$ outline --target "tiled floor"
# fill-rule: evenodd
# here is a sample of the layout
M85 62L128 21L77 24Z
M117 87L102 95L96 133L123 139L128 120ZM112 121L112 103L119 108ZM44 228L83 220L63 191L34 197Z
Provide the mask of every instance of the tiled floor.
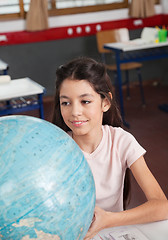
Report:
M158 104L168 103L168 87L159 85L156 86L151 82L144 86L145 97L146 99L146 107L141 107L141 101L139 91L139 87L133 86L130 90L131 96L131 100L126 100L126 97L124 96L125 109L126 119L130 124L130 129L125 129L132 133L139 142L147 151L145 158L147 163L149 167L161 186L165 193L168 198L168 113L162 111L158 109ZM145 197L137 185L133 178L132 181L132 199L129 207L135 206L145 201ZM53 97L44 97L44 107L45 119L50 122L52 118L53 104ZM38 112L27 113L38 117Z

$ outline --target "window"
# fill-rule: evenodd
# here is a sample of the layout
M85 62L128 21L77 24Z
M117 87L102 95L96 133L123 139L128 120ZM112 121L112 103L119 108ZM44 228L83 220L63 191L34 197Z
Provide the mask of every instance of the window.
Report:
M0 14L16 13L19 13L20 11L19 5L19 1L15 0L0 0Z
M88 12L100 11L107 10L115 9L120 8L124 8L128 7L128 0L51 0L51 3L52 7L50 11L51 15L54 14L60 15L69 14L81 13Z
M58 0L53 4L55 4L57 9L69 8L76 7L90 6L104 4L106 4L117 3L115 2L120 3L124 1L120 0L83 0L85 1L79 0L74 1L72 0Z
M24 7L23 0L0 0L0 17L3 18L10 18L8 17L13 18L24 17ZM26 2L26 0L25 0L25 4Z
M48 5L49 15L60 15L71 14L88 12L101 11L114 9L121 8L127 8L128 6L128 0L46 0L48 1ZM25 18L26 13L29 9L30 0L0 0L0 17L1 19L10 18ZM155 0L156 3L159 3L159 0Z

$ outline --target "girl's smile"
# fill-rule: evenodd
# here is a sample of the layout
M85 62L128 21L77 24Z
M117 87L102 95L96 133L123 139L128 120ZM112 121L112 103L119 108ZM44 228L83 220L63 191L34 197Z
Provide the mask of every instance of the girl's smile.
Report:
M86 121L73 121L71 122L74 126L79 127L88 122Z

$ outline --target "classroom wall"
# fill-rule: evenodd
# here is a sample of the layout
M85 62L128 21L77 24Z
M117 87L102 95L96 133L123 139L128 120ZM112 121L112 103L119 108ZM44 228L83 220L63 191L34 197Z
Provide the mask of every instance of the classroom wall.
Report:
M87 37L82 37L76 38L51 41L36 43L2 46L0 48L0 57L9 64L9 74L12 79L25 77L29 77L46 87L47 91L47 95L54 95L55 79L55 71L58 66L75 57L82 56L88 56L100 60L100 56L97 52L96 44L96 40L95 36L89 36ZM142 70L143 80L146 81L152 79L164 79L168 76L167 63L164 59L157 61L152 61L143 63L144 66ZM135 73L136 72L132 72L131 77L131 81L137 80ZM131 35L135 36L137 34L135 30Z
M95 42L95 36L90 36L88 37L84 37L51 41L35 43L24 44L1 46L0 49L0 58L7 62L10 66L8 72L12 79L25 77L29 77L46 87L48 96L54 94L55 78L55 71L58 66L75 57L82 56L88 56L97 59L99 58L96 47Z
M11 77L13 79L25 77L29 77L41 84L47 89L46 95L54 95L55 79L55 72L57 67L62 64L70 60L75 57L82 56L86 56L94 58L100 61L100 57L97 51L95 34L85 34L83 35L77 35L66 37L61 39L57 39L42 41L22 43L1 44L0 49L0 58L5 61L9 64L9 74ZM168 78L167 66L165 60L158 61L145 62L142 70L143 80L146 81L150 79L157 79L161 78L164 83L164 78ZM24 27L23 20L20 20L17 25L15 21L10 24L0 22L0 33L4 35L6 29L6 33L14 32L13 36L14 36L16 40L20 33L24 33ZM104 26L108 27L108 22L104 22L104 21L108 14L107 15L99 13L100 18L98 23L95 14L95 12L92 17L92 20L87 18L82 19L80 14L79 24L89 21L95 24L99 23ZM61 25L63 28L67 24L67 26L75 27L75 21L74 16L72 16L68 23L68 25L63 17L55 18L50 19L50 24L53 29L54 25L54 19L60 20L57 23L57 27L61 28ZM142 29L141 26L136 26L135 29L130 29L130 37L131 39L139 37ZM123 15L113 12L113 20L119 19L120 16L128 18L128 14L127 10L123 10ZM133 71L131 74L131 80L136 82L136 75ZM141 25L142 21L135 19L136 23ZM160 14L160 6L157 7L158 14ZM18 39L19 42L23 39ZM112 20L111 18L109 25ZM89 14L90 18L92 16ZM4 25L6 27L4 30Z

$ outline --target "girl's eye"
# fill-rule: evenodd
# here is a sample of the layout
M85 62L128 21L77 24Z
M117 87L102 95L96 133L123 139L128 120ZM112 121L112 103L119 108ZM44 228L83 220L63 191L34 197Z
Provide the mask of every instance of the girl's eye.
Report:
M86 100L82 100L82 104L89 104L91 101Z
M61 105L63 106L67 106L71 103L67 102L61 102Z

